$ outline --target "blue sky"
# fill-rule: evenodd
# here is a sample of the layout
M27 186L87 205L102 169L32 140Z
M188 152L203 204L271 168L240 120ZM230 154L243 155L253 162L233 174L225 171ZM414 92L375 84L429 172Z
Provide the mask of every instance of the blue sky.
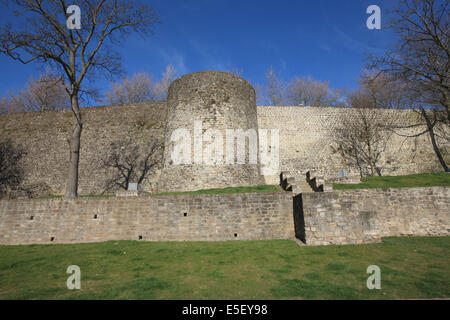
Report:
M317 80L329 81L333 88L351 89L357 86L356 82L366 61L366 53L382 53L393 40L391 32L383 28L387 11L397 1L385 0L336 0L332 1L320 0L301 1L289 0L270 1L242 0L155 0L147 2L155 8L163 22L155 27L155 34L144 41L138 37L129 37L120 51L123 58L123 65L128 75L142 71L148 72L159 76L168 64L174 65L179 75L202 70L218 70L227 71L234 68L243 70L243 77L255 84L263 82L265 72L271 65L285 80L295 76L310 76ZM40 69L38 65L22 65L0 54L0 95L5 95L7 91L22 88L30 76L36 76ZM366 26L367 17L366 8L373 4L379 5L382 13L382 30L369 30ZM96 84L100 90L108 90L110 81L99 79ZM5 21L8 14L5 10L0 10L0 21Z

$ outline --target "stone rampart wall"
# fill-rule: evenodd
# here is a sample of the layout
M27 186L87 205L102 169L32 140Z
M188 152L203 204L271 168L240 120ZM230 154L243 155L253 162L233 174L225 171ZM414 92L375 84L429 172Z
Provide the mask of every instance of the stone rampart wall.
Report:
M74 200L54 199L25 199L0 201L0 244L64 243L95 242L111 240L176 241L256 240L271 239L295 239L294 228L292 197L290 193L277 192L269 193L228 194L126 197L122 198L79 198Z
M386 236L444 236L450 234L450 187L420 187L412 188L373 189L363 190L345 190L321 193L308 193L299 195L294 198L296 229L296 235L310 245L344 244L355 243L375 242Z

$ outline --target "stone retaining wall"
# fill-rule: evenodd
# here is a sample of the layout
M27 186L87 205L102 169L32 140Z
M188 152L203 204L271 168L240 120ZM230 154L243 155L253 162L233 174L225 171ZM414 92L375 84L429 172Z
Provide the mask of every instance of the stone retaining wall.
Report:
M294 239L294 235L310 245L348 244L376 242L385 236L444 236L450 234L450 187L353 190L299 194L293 198L291 192L201 195L155 196L96 198L79 198L74 200L52 199L0 200L0 244L63 243L92 242L112 240L173 241L214 241L239 240Z
M74 200L54 199L42 199L6 200L0 201L0 244L66 243L93 242L112 240L175 241L261 240L268 239L295 239L292 200L292 194L283 192L273 193L224 194L210 195L150 196L115 198L79 198Z
M450 187L423 187L417 188L374 189L360 190L344 190L325 193L314 193L300 194L294 198L296 233L297 237L312 245L340 244L373 242L380 241L381 237L388 236L435 236L450 235Z

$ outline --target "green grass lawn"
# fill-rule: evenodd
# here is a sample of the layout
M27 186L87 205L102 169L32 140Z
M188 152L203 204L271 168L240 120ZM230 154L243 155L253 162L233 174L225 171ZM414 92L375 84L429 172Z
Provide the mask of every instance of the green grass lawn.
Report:
M149 194L150 196L159 195L169 195L192 194L222 194L243 193L266 192L283 192L280 186L274 185L262 185L258 186L253 186L231 187L224 188L204 189L194 191L184 192L169 192L165 193Z
M112 241L101 243L61 245L0 246L0 299L379 299L434 298L450 297L450 237L403 237L399 238L384 238L382 243L361 245L302 247L290 240L206 242L154 242ZM81 269L81 290L67 290L66 285L67 276L66 270L69 265L78 265ZM381 290L366 289L367 267L374 264L381 268Z
M145 194L149 196L168 195L196 194L223 194L242 193L265 192L281 192L283 191L280 186L274 185L262 185L258 186L253 186L231 187L224 188L204 189L194 191L182 192L167 192L163 193ZM97 198L108 197L115 197L115 194L101 194L97 195L80 195L80 197L93 197ZM62 198L62 195L52 195L48 196L39 197L40 199L55 198Z
M444 186L450 186L450 173L434 173L432 174L421 174L401 176L381 176L367 177L361 178L362 183L356 184L333 184L333 190L352 189L383 188L392 188L415 187Z

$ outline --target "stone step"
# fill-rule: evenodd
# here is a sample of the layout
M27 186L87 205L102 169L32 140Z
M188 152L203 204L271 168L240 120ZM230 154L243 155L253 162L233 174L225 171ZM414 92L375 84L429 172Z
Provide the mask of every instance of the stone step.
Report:
M303 192L301 193L310 193L314 192L310 185L305 181L298 178L297 177L295 183L298 188Z

